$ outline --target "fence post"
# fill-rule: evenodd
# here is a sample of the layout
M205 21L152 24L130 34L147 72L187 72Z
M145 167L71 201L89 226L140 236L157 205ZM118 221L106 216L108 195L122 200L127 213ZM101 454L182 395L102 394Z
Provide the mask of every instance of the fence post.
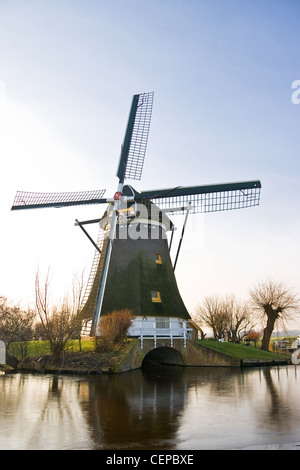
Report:
M6 364L6 345L4 341L0 340L0 364Z
M141 351L143 348L143 325L144 321L140 322L141 324L141 328L140 332L141 334L140 338L141 342Z
M187 323L185 319L184 324L184 348L186 348L187 331Z

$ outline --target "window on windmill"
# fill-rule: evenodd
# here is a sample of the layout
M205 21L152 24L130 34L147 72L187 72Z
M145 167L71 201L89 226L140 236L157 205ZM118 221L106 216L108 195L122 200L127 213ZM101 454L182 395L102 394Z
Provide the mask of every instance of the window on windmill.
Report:
M158 291L151 291L151 296L152 302L156 302L161 303L161 299L160 292Z
M155 260L156 264L162 264L162 259L160 254L156 254L155 256Z

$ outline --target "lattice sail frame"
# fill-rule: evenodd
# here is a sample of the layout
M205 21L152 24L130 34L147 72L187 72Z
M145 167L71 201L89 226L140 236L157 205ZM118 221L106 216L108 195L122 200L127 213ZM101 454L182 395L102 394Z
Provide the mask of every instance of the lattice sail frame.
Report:
M145 156L147 145L150 126L154 95L154 91L149 93L142 93L138 95L134 95L126 132L120 158L117 175L122 182L126 179L131 179L140 180L142 174Z
M67 192L53 192L49 193L41 192L33 192L17 191L11 210L30 209L34 209L52 207L62 207L74 205L100 204L106 190L93 190L91 191Z
M149 93L144 93L139 95L139 99L137 109L134 125L132 133L131 142L127 162L125 174L125 179L131 179L140 180L141 178L144 162L148 139L153 103L154 92Z
M250 207L259 205L260 200L261 186L259 181L236 183L198 187L182 187L166 190L160 190L156 195L154 191L141 193L141 198L146 197L152 200L163 212L170 213L174 215L179 214L186 210L187 206L191 204L190 213L206 213L211 212L226 211Z

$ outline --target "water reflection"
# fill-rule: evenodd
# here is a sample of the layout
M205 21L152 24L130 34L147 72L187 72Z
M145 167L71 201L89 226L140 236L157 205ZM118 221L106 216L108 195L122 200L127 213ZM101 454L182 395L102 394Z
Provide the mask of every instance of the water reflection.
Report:
M127 448L166 449L174 447L180 415L185 406L187 398L187 384L184 378L184 370L180 368L170 368L170 370L153 374L130 373L121 377L115 376L104 377L102 381L94 381L89 384L89 420L96 432L92 437L96 443L98 432L101 427L102 443L103 448L115 448L117 442L119 449Z
M265 381L265 388L266 392L264 399L263 411L258 417L259 422L270 430L274 430L283 434L288 433L292 430L294 420L300 418L299 406L298 405L297 400L299 400L299 385L297 381L297 367L293 367L290 369L286 368L284 371L264 369L262 373Z
M300 441L300 420L298 366L242 370L225 368L171 368L150 373L136 371L116 376L55 376L20 374L0 376L0 449L203 449L242 448L246 446Z

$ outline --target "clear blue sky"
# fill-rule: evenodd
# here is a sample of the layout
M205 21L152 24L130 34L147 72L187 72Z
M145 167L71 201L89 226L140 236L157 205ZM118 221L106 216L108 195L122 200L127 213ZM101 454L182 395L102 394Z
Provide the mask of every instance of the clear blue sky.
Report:
M138 190L259 179L263 186L261 204L258 208L223 213L191 216L176 271L178 282L184 301L191 312L205 295L233 293L244 298L255 281L271 278L283 282L299 291L299 247L300 105L292 103L292 82L300 79L300 6L297 0L226 0L84 0L1 0L0 5L0 76L2 95L0 114L1 194L0 294L16 301L29 302L33 299L35 273L38 263L43 273L51 266L55 296L69 288L73 272L89 271L94 250L79 228L74 226L74 220L100 217L103 207L96 207L40 211L9 212L16 190L39 191L71 191L106 188L108 197L113 194L117 186L116 170L132 97L136 93L154 91L155 96L149 140L142 181L132 183ZM174 221L180 233L182 220L177 217Z

